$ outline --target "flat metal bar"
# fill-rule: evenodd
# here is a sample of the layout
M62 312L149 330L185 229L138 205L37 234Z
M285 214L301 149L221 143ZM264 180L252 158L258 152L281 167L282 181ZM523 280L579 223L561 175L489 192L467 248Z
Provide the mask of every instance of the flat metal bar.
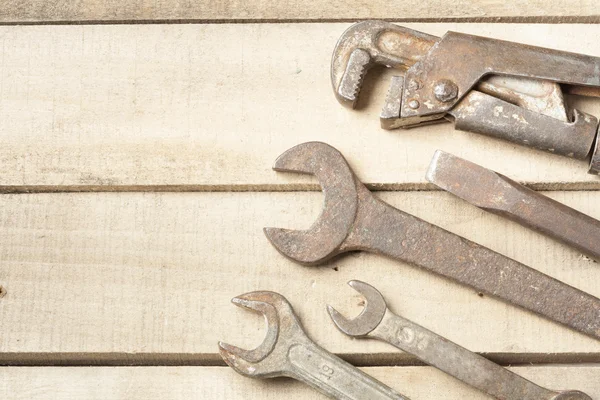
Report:
M427 180L439 187L482 209L507 218L573 247L600 262L600 221L532 190L500 174L463 159L441 151L436 151L427 173Z

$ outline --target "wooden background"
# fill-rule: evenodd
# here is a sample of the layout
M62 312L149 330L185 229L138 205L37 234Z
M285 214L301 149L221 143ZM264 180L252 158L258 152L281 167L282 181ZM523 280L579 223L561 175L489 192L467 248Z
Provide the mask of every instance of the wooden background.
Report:
M367 80L359 111L344 109L335 101L329 80L329 63L334 43L352 20L383 17L435 35L454 30L600 56L600 26L582 23L600 21L596 1L434 1L407 2L363 1L267 2L158 0L96 1L4 0L0 6L0 360L0 399L78 399L317 399L323 396L292 380L254 381L238 375L223 364L217 352L218 339L249 348L261 342L265 328L261 318L230 305L230 297L252 290L276 290L290 299L310 336L322 346L357 364L412 399L483 399L487 397L381 342L348 339L335 329L324 310L328 302L349 313L359 313L361 299L344 283L359 278L379 288L394 311L504 365L516 365L515 371L553 389L580 389L600 400L600 342L407 265L368 254L351 254L319 267L302 267L280 256L261 234L264 226L306 228L319 215L322 199L314 178L272 172L270 168L277 155L296 144L313 139L328 142L343 152L360 178L389 203L600 297L600 266L576 251L498 217L483 212L428 185L423 177L434 151L439 148L501 172L590 215L600 219L600 178L586 174L586 164L458 131L446 124L405 131L381 131L378 116L391 71L374 71ZM600 116L600 101L572 97L571 105Z

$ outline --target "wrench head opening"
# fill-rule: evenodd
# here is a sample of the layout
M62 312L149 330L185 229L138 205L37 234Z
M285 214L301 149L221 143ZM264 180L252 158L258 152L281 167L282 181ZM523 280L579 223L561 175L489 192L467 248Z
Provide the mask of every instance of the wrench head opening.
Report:
M365 298L366 303L364 308L358 316L352 319L346 318L331 306L327 306L329 314L337 328L345 334L354 337L362 337L367 335L379 325L385 314L387 307L385 300L379 291L372 286L364 282L356 280L353 280L347 283Z
M592 398L586 394L580 391L565 391L560 393L556 396L551 399L553 400L592 400Z
M357 182L352 171L341 153L333 147L321 142L309 142L295 146L278 157L273 168L277 171L302 173L315 175L321 184L324 195L324 205L323 210L315 223L307 230L294 230L275 228L264 228L265 235L281 254L297 262L307 265L316 265L340 253L340 247L350 232L357 213L358 205Z
M363 79L369 69L377 64L400 69L404 71L420 59L429 49L437 39L436 37L412 30L387 22L374 20L360 22L353 25L344 32L338 41L333 52L331 67L331 81L337 99L342 105L354 108L357 102Z
M288 301L284 297L277 293L266 291L258 291L244 294L232 299L232 303L238 306L264 315L267 326L267 333L262 343L256 348L252 350L247 350L219 341L219 352L225 362L237 372L246 376L260 378L279 376L283 375L285 370L284 365L280 362L278 348L281 343L282 324L286 324L289 330L289 325L299 324ZM291 313L292 319L288 318Z

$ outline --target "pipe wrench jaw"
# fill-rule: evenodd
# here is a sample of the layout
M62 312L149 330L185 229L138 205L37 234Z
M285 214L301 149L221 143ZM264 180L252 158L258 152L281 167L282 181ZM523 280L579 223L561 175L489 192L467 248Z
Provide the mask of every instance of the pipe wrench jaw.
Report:
M365 21L354 24L343 33L337 43L333 52L331 67L331 82L337 100L344 106L355 108L364 77L370 68L376 65L380 65L405 71L418 61L436 41L437 37L409 29L383 21Z
M382 129L391 130L400 128L407 129L430 124L445 122L445 113L423 116L414 116L403 118L400 115L402 107L402 94L404 87L404 77L400 76L393 76L380 114L380 123Z
M336 96L339 102L343 105L354 109L357 103L359 94L365 74L372 65L371 58L367 51L360 49L355 49L350 55L346 69L343 74L339 85L336 89Z

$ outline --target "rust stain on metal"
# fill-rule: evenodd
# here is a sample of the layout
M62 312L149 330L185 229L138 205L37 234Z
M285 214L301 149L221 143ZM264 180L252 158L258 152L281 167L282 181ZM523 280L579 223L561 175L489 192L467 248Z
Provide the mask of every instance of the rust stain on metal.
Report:
M559 392L544 388L494 363L407 319L393 313L388 309L385 299L378 290L364 282L354 280L347 283L364 296L366 305L359 316L350 320L328 305L329 314L337 328L343 333L352 337L371 338L387 342L403 351L413 354L426 363L439 369L469 385L498 399L509 400L592 400L589 396L582 392L573 390Z
M277 159L274 168L279 171L297 172L317 175L326 197L322 214L310 229L303 231L275 228L265 228L265 234L278 251L294 261L308 265L316 265L345 252L361 250L383 255L415 265L473 288L479 292L490 295L533 312L600 340L600 299L568 285L527 266L393 207L374 197L355 175L340 152L327 144L316 142L310 142L299 145L287 151Z
M340 38L334 50L331 67L331 79L336 97L341 104L353 107L357 101L363 77L373 65L379 64L398 69L399 76L393 78L381 115L381 126L385 129L410 128L447 120L454 121L456 128L484 134L564 156L585 160L591 158L589 173L597 174L600 168L598 148L592 149L598 126L598 119L577 110L568 110L564 101L563 86L568 93L600 97L600 58L454 32L449 32L440 38L382 21L364 21L351 26Z
M573 247L600 262L600 221L525 187L505 176L463 159L441 151L437 151L433 158L426 176L428 181L470 203L489 212L503 216L542 233Z
M306 334L290 303L281 294L265 291L258 291L241 295L232 299L233 304L264 315L267 326L267 335L258 347L252 350L247 350L219 341L219 350L222 357L227 364L241 375L253 378L269 378L281 376L291 377L307 384L332 398L339 399L374 400L409 400L376 379L325 350L312 341Z

